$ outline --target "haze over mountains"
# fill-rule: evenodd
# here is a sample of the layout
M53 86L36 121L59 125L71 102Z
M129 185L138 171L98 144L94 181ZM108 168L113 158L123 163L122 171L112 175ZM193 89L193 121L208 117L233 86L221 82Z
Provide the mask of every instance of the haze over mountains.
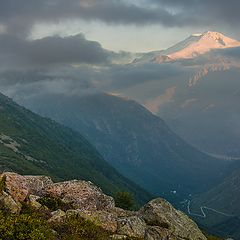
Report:
M210 190L204 193L195 196L190 203L190 210L194 219L212 231L216 234L222 236L230 236L237 239L240 237L240 228L239 230L240 218L239 202L240 194L239 184L240 180L240 173L239 169L222 181L222 183L216 186ZM203 211L206 216L202 215Z
M113 194L121 190L126 190L133 193L139 202L144 202L149 199L151 195L138 186L121 175L105 161L92 145L81 135L49 119L43 118L18 105L10 99L5 96L0 94L0 156L0 171L15 171L26 174L48 174L56 180L64 179L79 178L90 180L96 183L103 188L105 192Z
M125 176L152 192L153 194L171 196L171 192L177 192L177 196L181 199L189 194L200 192L207 189L212 185L224 177L230 170L226 162L221 160L215 159L200 152L185 142L169 129L165 122L134 101L106 94L93 94L95 95L81 96L47 95L43 98L34 100L37 102L26 102L25 105L29 108L40 114L51 118L83 134L98 150L103 155L106 160Z
M240 115L239 107L236 103L239 98L239 78L240 62L237 54L239 50L240 42L225 36L217 32L205 32L205 33L192 35L188 38L172 47L166 50L147 53L140 58L135 59L133 63L134 68L138 67L144 69L152 62L155 68L149 67L148 79L135 80L133 85L126 85L115 91L119 93L132 98L143 104L150 110L164 119L174 131L190 143L194 145L201 150L223 158L238 158L240 155L239 123ZM169 69L169 73L160 74L165 69ZM159 67L154 65L159 63Z
M132 209L154 197L163 197L196 221L202 229L221 238L238 240L240 236L239 188L240 182L240 59L239 0L122 0L73 0L69 1L47 0L37 1L1 0L0 9L0 171L13 171L19 174L46 174L55 180L76 179L90 180L108 194L115 197L118 207L122 202L125 208ZM197 240L198 236L186 233L191 227L178 217L182 214L165 204L166 220L159 222L159 212L163 201L154 201L143 208L150 220L142 219L139 211L135 213L114 208L115 213L100 211L98 215L108 227L114 227L117 239L140 236L141 240L175 238L172 232L179 232L171 223L177 221L177 226L184 227L184 235L177 233L176 238ZM11 194L6 182L14 180L0 173L0 215L12 205L20 212L20 206L14 196L20 194ZM6 223L23 216L21 211L19 215L2 217L0 234L12 234L8 227L4 228ZM81 185L78 189L74 187L72 196L82 200L77 193L82 191L85 197L86 190ZM31 200L30 195L23 197L23 210L29 212L24 203ZM64 216L65 220L66 211L56 213ZM13 186L23 185L15 180ZM58 191L61 197L55 201L63 200L64 196ZM60 231L68 231L60 224ZM56 231L55 236L60 239L60 232ZM138 203L133 204L132 194ZM10 224L12 230L16 230L14 224ZM13 174L21 179L26 177ZM26 223L23 228L29 230ZM127 230L120 233L122 227Z
M240 122L240 112L238 103L240 88L238 78L240 71L239 48L239 42L220 33L208 31L202 34L194 34L169 49L151 52L139 55L128 53L115 54L118 58L118 64L101 67L80 67L63 68L60 73L45 71L8 71L3 73L1 79L4 93L21 103L34 101L34 98L44 98L46 92L50 94L78 95L97 92L110 92L133 99L140 103L159 116L179 135L188 142L200 150L221 158L228 158L239 159L240 140L239 136ZM128 59L129 63L124 65L119 64L121 58Z

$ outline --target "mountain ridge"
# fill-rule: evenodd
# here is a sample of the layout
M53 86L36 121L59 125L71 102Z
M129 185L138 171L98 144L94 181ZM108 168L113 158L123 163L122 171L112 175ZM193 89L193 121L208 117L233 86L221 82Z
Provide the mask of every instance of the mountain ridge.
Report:
M0 167L1 171L15 171L19 173L30 174L46 174L57 179L67 179L80 177L83 179L90 180L97 183L103 188L105 192L113 194L118 191L123 190L129 191L133 193L137 199L149 199L150 195L144 190L118 173L113 167L108 164L92 145L88 142L86 138L70 129L59 124L52 120L45 118L39 116L12 101L10 98L0 94Z
M197 57L207 53L215 49L215 50L238 47L240 46L240 41L231 38L226 36L221 33L212 31L207 31L200 34L193 34L185 39L170 47L165 50L149 52L150 53L143 54L143 56L135 60L134 63L141 63L149 61L157 63L170 62L178 61L185 59L193 59ZM162 60L166 57L167 61Z
M181 195L188 194L197 189L206 188L209 183L214 183L218 177L223 177L227 163L223 161L219 161L202 153L186 143L173 132L168 127L162 119L154 115L141 105L132 100L121 98L107 94L95 94L84 96L69 96L57 95L45 96L39 99L29 100L23 105L42 115L50 117L61 123L81 132L100 151L104 158L123 174L145 188L156 194L167 194L172 195L170 191L178 190ZM200 180L204 176L204 181Z

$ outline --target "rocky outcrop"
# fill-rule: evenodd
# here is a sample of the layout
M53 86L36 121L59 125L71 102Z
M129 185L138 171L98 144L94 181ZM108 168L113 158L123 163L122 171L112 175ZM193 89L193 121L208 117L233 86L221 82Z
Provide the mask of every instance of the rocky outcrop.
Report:
M23 204L28 204L35 209L46 210L47 206L42 206L38 200L45 197L54 199L69 205L71 209L66 210L59 208L49 214L48 222L52 224L58 224L65 221L66 219L78 217L89 221L93 223L109 233L110 239L128 239L128 237L141 240L156 240L160 239L177 240L181 240L185 239L192 240L206 240L205 236L201 233L196 224L183 213L173 208L171 204L161 198L155 199L146 204L138 211L127 211L116 207L113 198L104 194L101 189L90 182L77 180L55 183L48 177L42 176L24 176L14 173L6 173L0 174L1 184L0 203L3 208L13 213L19 213Z
M5 192L6 192L17 202L23 202L29 194L29 189L27 186L27 182L25 178L25 177L15 173L7 172L8 173L1 174L0 177L1 180L4 181L5 187Z
M42 195L44 189L48 186L53 184L53 182L51 178L46 176L24 176L28 188L30 193L34 195Z
M173 235L181 239L190 239L194 240L205 239L204 235L201 232L195 222L194 222L186 215L182 212L177 210L169 203L165 199L158 198L151 201L144 206L139 210L139 215L144 219L147 224L151 226L156 226L153 228L148 228L148 236L152 231L154 235L159 233L162 234L162 229L164 229L164 233L166 233L169 237ZM148 239L152 239L149 236Z
M44 189L44 194L47 195L58 198L61 198L64 202L68 202L72 204L76 209L87 210L93 211L94 210L103 210L112 208L115 206L113 198L104 194L101 189L97 187L90 182L77 180L70 181L57 183L49 185Z

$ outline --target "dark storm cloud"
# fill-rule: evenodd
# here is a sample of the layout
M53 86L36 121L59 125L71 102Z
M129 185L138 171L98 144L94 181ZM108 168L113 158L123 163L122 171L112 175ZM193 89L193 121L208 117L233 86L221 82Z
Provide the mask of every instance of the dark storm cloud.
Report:
M168 7L177 9L185 15L198 22L198 25L200 25L208 22L212 24L218 24L218 25L223 23L232 26L232 25L237 26L239 22L240 18L239 12L240 6L240 0L228 0L230 1L222 0L147 0L155 4L159 7Z
M96 68L90 65L84 65L77 67L66 66L62 68L33 70L20 70L0 72L0 81L1 91L7 95L19 100L22 98L34 97L46 93L57 93L69 95L74 94L84 94L98 91L102 92L109 91L121 91L149 81L164 81L171 77L183 75L185 71L177 64L162 64L148 63L146 64L141 64L133 66L127 65L115 65L103 66Z
M177 26L195 26L193 25L203 26L209 23L214 24L229 24L237 26L240 19L239 11L240 5L240 1L236 0L225 1L221 0L156 0L140 1L135 5L133 1L105 0L43 0L39 1L27 0L0 0L0 23L6 25L9 32L20 35L26 34L35 23L44 22L54 22L67 19L69 20L78 18L88 20L97 20L112 24L133 24L142 26L144 24L161 24L168 27Z
M161 23L168 26L181 25L185 20L185 16L179 16L177 22L169 12L161 8L155 9L151 9L145 6L133 5L130 0L128 4L126 1L108 0L47 0L36 1L30 0L1 0L0 5L0 22L6 25L9 32L21 34L25 34L33 24L38 22L57 21L65 19L79 18L89 20L100 20L108 23L127 24L134 24Z
M116 90L132 87L136 85L144 83L144 82L157 81L165 80L174 76L179 76L179 75L184 73L185 71L180 65L172 63L170 64L144 63L146 64L126 65L116 65L111 68L108 73L109 75L109 79L112 79L112 81L109 85Z
M6 66L14 67L15 66L21 67L36 66L41 66L61 64L76 64L80 63L95 64L108 63L108 58L111 54L111 52L103 49L99 43L94 41L89 41L85 39L83 35L79 34L79 35L67 37L62 37L56 36L48 37L38 40L27 40L9 35L0 35L0 59L1 67Z
M214 53L216 56L220 56L219 55L224 57L238 59L236 60L240 60L240 47L234 47L236 48L231 48L219 50L214 51Z
M26 96L46 91L54 91L64 93L80 92L86 90L98 89L102 91L124 89L148 81L159 81L182 73L182 69L174 64L170 65L166 64L159 65L154 63L138 65L113 65L109 63L114 57L117 62L124 58L130 58L129 53L123 53L117 54L103 49L99 43L85 39L83 35L68 37L53 36L31 41L26 38L35 24L40 23L59 22L74 19L81 19L89 21L100 21L110 24L132 24L140 26L148 24L160 24L167 27L202 26L227 24L234 27L238 26L240 19L240 1L236 0L225 1L221 0L144 0L139 0L137 4L130 0L23 0L0 0L0 25L6 26L6 33L0 33L0 71L0 84L10 96ZM83 64L98 65L98 67L85 65L74 69L71 64ZM238 48L235 53L227 52L223 54L237 54Z

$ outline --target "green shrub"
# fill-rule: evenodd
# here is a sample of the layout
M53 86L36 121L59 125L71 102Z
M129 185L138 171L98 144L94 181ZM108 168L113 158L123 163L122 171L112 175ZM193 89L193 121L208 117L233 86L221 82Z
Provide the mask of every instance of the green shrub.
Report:
M223 240L223 239L216 236L209 236L208 234L207 239L210 240Z
M133 210L134 208L135 202L133 196L128 192L127 192L121 191L123 192L118 192L114 195L114 199L117 207L124 208L122 209L129 210Z
M224 239L217 236L211 235L204 231L202 231L208 240L222 240Z
M37 209L33 207L32 207L27 203L24 202L22 203L21 212L19 213L23 214L34 215L36 217L40 218L44 221L50 218L51 216L51 210L44 208Z
M59 209L63 210L64 211L69 210L67 209L71 209L73 208L71 204L70 203L66 203L61 200L60 198L48 197L43 197L36 200L42 205L48 207L51 211L55 211Z
M46 222L37 216L25 214L16 215L12 214L5 214L4 212L0 212L0 239L5 240L51 240L55 239L55 237L51 229L47 226Z
M0 181L0 194L4 193L2 192L6 190L6 175L3 175Z
M59 239L64 240L79 240L77 239L86 240L103 240L108 239L110 234L106 231L101 228L101 227L97 226L93 223L80 217L69 217L62 223L54 223L53 228L58 234Z

